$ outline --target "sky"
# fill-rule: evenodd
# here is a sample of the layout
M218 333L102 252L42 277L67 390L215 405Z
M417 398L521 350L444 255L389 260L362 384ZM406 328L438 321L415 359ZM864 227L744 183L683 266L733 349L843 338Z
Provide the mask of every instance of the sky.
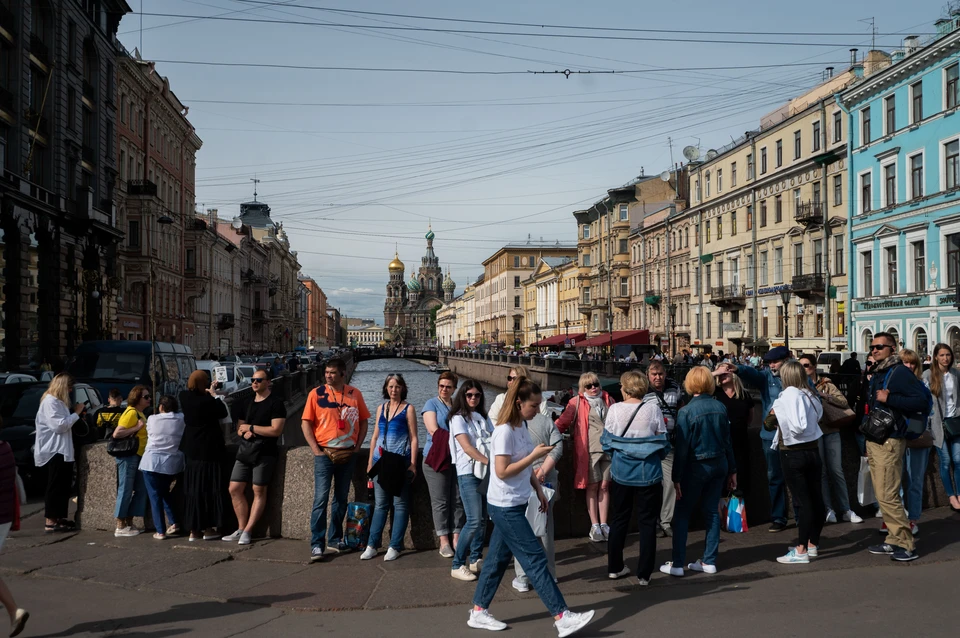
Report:
M868 4L807 0L803 5L752 0L662 2L546 0L468 2L421 0L127 0L134 11L120 23L120 42L153 61L184 104L203 144L197 156L197 206L231 219L253 195L255 177L259 200L270 204L274 221L282 222L306 275L314 277L343 315L382 320L388 264L397 249L410 277L423 256L428 223L436 234L434 250L461 290L483 272L482 261L506 243L532 239L576 241L574 213L639 175L657 174L683 161L683 147L718 148L758 125L761 116L822 81L825 67L847 68L851 47L895 49L906 35L928 35L946 6L939 2L904 3L881 0Z

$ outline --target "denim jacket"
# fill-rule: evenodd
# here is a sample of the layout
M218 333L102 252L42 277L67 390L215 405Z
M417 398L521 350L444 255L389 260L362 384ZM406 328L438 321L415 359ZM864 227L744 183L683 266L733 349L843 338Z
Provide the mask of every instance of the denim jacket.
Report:
M736 472L736 465L731 442L729 419L724 405L710 395L700 395L692 398L690 402L679 411L676 432L674 464L672 482L679 482L688 464L699 461L726 457L729 475Z
M765 417L771 410L774 402L779 396L782 390L782 384L779 377L774 375L768 367L759 370L747 365L737 365L737 373L744 385L759 391L761 397L762 407L761 419ZM761 427L760 432L761 439L773 441L774 431L768 431Z
M666 434L640 438L628 438L615 436L605 429L600 440L603 451L611 456L611 478L621 485L639 487L644 487L661 483L663 478L661 462L669 450L669 445Z

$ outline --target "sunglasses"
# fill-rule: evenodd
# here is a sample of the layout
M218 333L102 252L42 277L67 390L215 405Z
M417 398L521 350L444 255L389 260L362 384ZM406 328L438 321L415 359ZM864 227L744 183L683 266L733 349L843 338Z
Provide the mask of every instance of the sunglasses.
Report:
M265 378L252 378L251 381L251 383L259 383L267 381L267 379Z
M588 390L597 388L601 387L599 383L590 383L583 386Z
M806 369L812 369L813 367L813 365L809 364L802 364L803 368Z
M142 394L141 399L148 400L152 400L152 397L149 395L143 395Z
M871 344L870 347L871 350L882 350L887 348L891 348L893 347L887 344Z
M507 377L507 381L510 382L516 380L517 377L515 375L511 375Z
M478 399L482 397L482 393L466 393L465 396L468 399Z

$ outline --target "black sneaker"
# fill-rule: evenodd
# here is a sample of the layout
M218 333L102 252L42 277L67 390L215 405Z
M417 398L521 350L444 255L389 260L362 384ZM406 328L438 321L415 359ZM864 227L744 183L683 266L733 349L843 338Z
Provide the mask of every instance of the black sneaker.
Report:
M883 543L885 544L874 545L868 547L868 551L872 554L879 555L893 555L897 551L906 551L889 544Z
M920 557L915 552L900 548L896 548L892 554L891 558L895 561L902 562L909 562L915 560Z
M773 522L769 528L767 532L774 533L781 532L787 529L787 524L783 522Z

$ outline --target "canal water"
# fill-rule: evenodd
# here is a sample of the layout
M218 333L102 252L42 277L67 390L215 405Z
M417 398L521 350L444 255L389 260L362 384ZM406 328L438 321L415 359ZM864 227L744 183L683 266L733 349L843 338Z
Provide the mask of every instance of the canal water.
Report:
M369 440L373 429L376 407L383 402L382 391L386 375L393 373L402 373L408 388L407 400L416 408L418 420L418 436L421 449L426 439L426 433L420 412L426 401L437 396L438 373L433 372L425 365L404 359L379 359L359 362L349 384L360 390L371 413L371 419L366 444ZM495 398L505 388L498 388L483 383L485 407L489 408Z

